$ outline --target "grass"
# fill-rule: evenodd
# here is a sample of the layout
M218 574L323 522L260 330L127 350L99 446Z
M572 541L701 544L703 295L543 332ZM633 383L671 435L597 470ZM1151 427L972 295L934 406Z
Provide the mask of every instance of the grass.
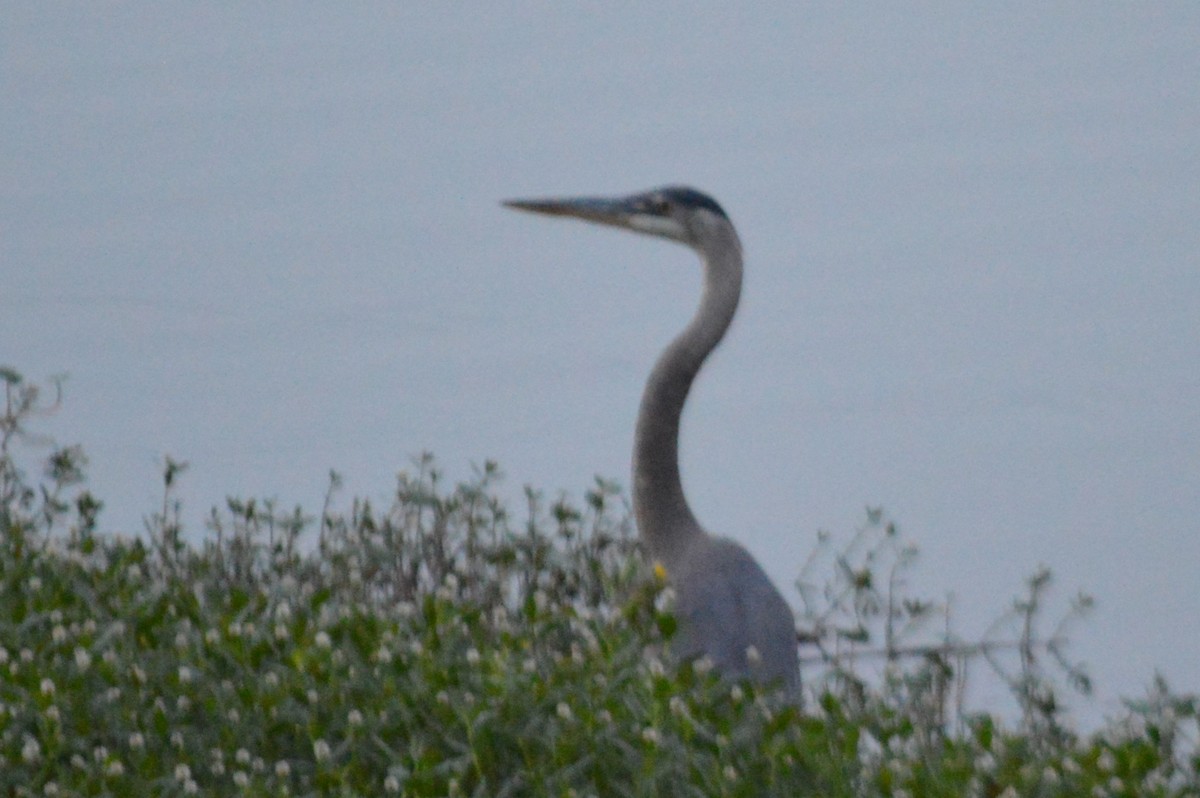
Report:
M211 515L202 543L188 544L174 492L185 466L166 462L163 502L139 537L126 538L97 532L101 503L84 488L85 457L76 447L50 448L40 474L31 478L17 456L41 449L28 427L43 406L37 387L4 370L9 402L0 424L0 795L176 795L621 796L1200 796L1197 702L1160 686L1103 729L1080 736L1063 716L1054 674L1085 688L1084 676L1066 661L1057 631L1040 641L1033 632L1048 575L1037 575L1013 616L1019 638L1012 643L912 642L911 632L937 609L898 590L913 553L878 512L841 549L821 548L802 574L801 628L807 630L806 701L803 710L751 685L724 682L701 662L676 666L663 652L673 630L668 588L643 564L617 487L598 480L579 506L530 492L518 518L496 496L497 469L488 463L466 483L447 486L431 458L423 457L399 477L393 503L380 509L360 500L338 511L336 474L319 516L281 510L268 502L232 500ZM1022 710L1019 722L964 710L954 694L968 663L1004 649L1018 664L1006 677ZM864 677L860 663L873 654L887 662L882 679Z

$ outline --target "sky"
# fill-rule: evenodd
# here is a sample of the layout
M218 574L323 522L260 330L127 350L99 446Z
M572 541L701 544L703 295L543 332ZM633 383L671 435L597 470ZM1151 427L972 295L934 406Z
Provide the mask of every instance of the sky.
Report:
M1092 715L1111 713L1161 671L1177 690L1200 691L1200 224L1200 5L1028 3L981 7L898 4L415 4L373 5L11 4L0 38L0 361L35 381L66 373L64 406L40 430L85 448L105 530L136 533L159 504L163 457L189 462L181 489L188 531L199 540L208 510L229 495L269 497L317 510L332 468L345 475L345 495L387 500L396 472L429 449L454 480L489 458L501 463L512 496L526 484L579 497L597 474L627 484L636 404L654 357L695 310L701 278L692 253L669 243L503 210L506 197L625 193L669 183L692 184L719 199L746 245L746 283L738 319L696 384L683 421L682 472L693 508L708 528L744 542L795 604L791 585L821 530L844 540L879 506L922 551L912 584L924 596L952 600L958 633L977 638L1042 563L1055 571L1052 617L1081 589L1097 598L1096 611L1073 631L1070 653L1087 664L1098 686Z

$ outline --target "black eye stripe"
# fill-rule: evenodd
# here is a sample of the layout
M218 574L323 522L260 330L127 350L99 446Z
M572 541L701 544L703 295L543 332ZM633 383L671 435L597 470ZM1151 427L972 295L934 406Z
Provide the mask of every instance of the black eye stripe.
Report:
M660 216L672 216L679 210L688 211L698 209L706 210L724 218L728 218L723 209L709 196L691 188L675 186L668 186L637 195L629 198L639 212Z
M666 211L676 204L689 208L702 208L723 217L728 218L723 209L709 196L692 188L677 186L668 186L655 191L653 195L667 205Z
M648 200L647 207L648 211L657 215L668 215L671 211L672 207L670 202L666 199L661 197L655 197Z

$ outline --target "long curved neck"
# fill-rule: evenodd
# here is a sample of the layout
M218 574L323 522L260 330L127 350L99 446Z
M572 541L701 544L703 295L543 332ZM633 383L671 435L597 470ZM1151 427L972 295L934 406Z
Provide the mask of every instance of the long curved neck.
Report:
M705 275L703 296L699 309L689 324L660 355L645 386L637 421L633 465L634 479L633 502L639 532L652 558L662 562L669 570L691 543L705 535L686 501L680 478L678 447L681 414L691 386L705 360L722 339L732 320L740 297L742 278L741 246L731 225L712 231L701 252Z

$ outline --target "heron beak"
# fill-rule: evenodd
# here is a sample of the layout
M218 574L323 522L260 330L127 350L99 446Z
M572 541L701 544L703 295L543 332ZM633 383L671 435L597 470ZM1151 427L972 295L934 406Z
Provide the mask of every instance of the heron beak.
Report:
M630 220L636 211L627 200L585 197L577 198L518 200L509 200L501 203L507 207L547 215L572 217L592 222L625 228L631 227Z

